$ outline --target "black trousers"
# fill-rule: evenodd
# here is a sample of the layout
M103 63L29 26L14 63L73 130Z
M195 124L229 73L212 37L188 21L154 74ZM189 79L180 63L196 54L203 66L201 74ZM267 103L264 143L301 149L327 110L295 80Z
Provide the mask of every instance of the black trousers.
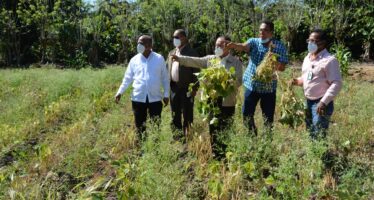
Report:
M171 91L171 99L170 97L171 102L170 102L172 114L172 128L175 129L180 130L184 130L189 126L190 126L193 121L193 115L194 97L190 96L189 97L187 96L188 90L188 88L181 88L176 91ZM182 115L183 117L183 124L182 121Z
M235 106L226 107L222 106L222 101L220 98L217 103L218 108L220 109L220 113L214 117L218 118L218 123L209 125L209 131L211 136L212 146L212 150L215 156L216 157L220 159L224 158L225 156L227 145L224 140L226 140L228 135L227 134L226 136L224 131L230 128L233 122L233 117L235 113Z
M144 134L146 130L146 126L145 121L146 123L148 113L149 113L150 119L156 123L158 126L160 123L162 108L162 102L160 101L149 103L148 99L148 97L145 103L132 101L132 107L135 119L135 123L138 135L142 137L143 140L144 138Z

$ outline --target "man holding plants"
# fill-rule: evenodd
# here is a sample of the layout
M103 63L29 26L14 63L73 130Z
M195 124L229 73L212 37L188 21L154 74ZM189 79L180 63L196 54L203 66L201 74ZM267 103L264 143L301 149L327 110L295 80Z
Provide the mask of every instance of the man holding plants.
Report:
M211 135L212 141L212 145L213 153L215 157L221 159L225 157L226 148L227 146L224 141L224 135L221 135L222 131L228 129L232 123L232 119L235 113L236 97L237 91L240 86L242 82L242 75L243 67L241 61L230 53L226 46L231 40L228 36L222 36L217 38L215 46L215 55L208 55L204 57L199 58L195 57L172 55L171 58L178 61L179 63L188 67L199 68L203 68L212 67L213 63L217 60L228 72L232 66L235 70L235 77L236 79L235 84L234 91L225 97L218 97L217 102L211 102L217 105L220 113L213 117L217 118L218 121L209 125L209 131Z
M299 78L291 80L293 85L303 86L304 92L306 99L307 110L306 115L306 126L310 133L311 138L316 139L326 137L326 131L329 126L329 121L334 109L333 101L341 89L342 87L342 80L338 60L326 50L328 40L326 32L320 29L314 29L307 40L308 46L308 54L303 61L302 70L302 74Z
M157 53L152 50L152 38L147 35L143 35L138 39L137 50L138 54L131 59L126 70L122 83L115 97L115 103L119 102L124 91L132 84L133 89L131 95L133 113L134 113L137 132L141 139L145 138L144 132L146 128L145 124L148 112L151 119L158 124L160 123L163 102L166 107L169 100L169 93L170 85L169 76L163 56ZM163 92L161 89L162 86Z
M287 50L281 42L273 38L274 24L270 21L264 20L259 27L259 38L250 38L244 43L232 43L228 44L227 48L246 52L249 57L249 63L243 78L243 84L245 88L243 110L243 116L244 122L248 127L251 132L257 135L257 130L254 119L254 115L257 104L260 102L260 106L263 114L265 126L269 129L272 129L273 125L275 108L277 81L275 76L270 82L263 82L253 79L256 73L256 70L263 60L267 52L270 51L270 45L273 45L272 52L278 55L276 65L271 67L275 70L281 71L285 71L285 66L288 62Z

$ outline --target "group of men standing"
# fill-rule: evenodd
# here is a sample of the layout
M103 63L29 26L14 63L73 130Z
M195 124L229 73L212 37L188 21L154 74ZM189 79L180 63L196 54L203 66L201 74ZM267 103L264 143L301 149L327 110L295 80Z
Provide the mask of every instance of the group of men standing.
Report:
M274 120L277 82L276 77L269 83L252 80L257 68L273 44L272 52L278 54L277 63L275 70L284 71L288 60L287 51L285 47L280 41L273 38L274 24L270 21L263 21L259 28L259 38L249 38L245 43L234 43L228 36L221 36L216 39L214 55L208 55L200 58L197 51L190 46L186 32L182 29L176 30L173 35L173 43L175 47L168 55L167 61L159 54L152 50L152 37L145 35L141 36L138 40L137 50L138 54L131 59L126 70L122 83L116 95L115 99L118 104L123 92L132 84L133 89L131 95L132 105L137 132L142 136L145 132L145 124L148 112L151 119L159 124L163 105L166 106L170 100L172 115L172 128L176 138L183 138L193 121L194 98L199 86L195 75L200 69L210 67L211 59L219 59L221 64L228 70L233 66L235 70L236 82L234 91L226 97L220 97L216 103L220 111L217 124L210 125L209 129L212 139L213 153L219 157L224 156L226 146L220 139L219 133L230 126L234 115L238 89L243 84L244 92L243 116L244 122L252 134L257 134L257 129L254 122L254 116L256 107L259 102L263 114L265 126L272 129ZM302 67L302 76L291 81L293 85L303 86L307 104L306 124L312 138L324 137L333 111L333 100L340 90L342 83L338 62L334 56L330 55L326 49L327 45L327 35L323 30L317 29L312 31L307 41L309 54L305 57ZM245 52L249 58L249 63L244 73L242 63L239 59L231 54L231 49L240 52ZM194 84L192 91L188 90L190 84Z

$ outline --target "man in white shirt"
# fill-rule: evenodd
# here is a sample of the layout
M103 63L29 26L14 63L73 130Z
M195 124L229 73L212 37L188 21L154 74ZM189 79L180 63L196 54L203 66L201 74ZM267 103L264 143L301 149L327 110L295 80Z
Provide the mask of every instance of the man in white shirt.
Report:
M147 117L147 113L149 113L151 119L155 121L159 125L162 111L162 101L166 107L169 101L169 95L170 85L169 76L165 61L162 55L152 51L152 38L147 35L142 35L138 40L137 50L138 54L131 59L126 70L122 83L115 97L115 103L119 102L123 93L132 82L133 89L131 93L132 107L135 118L135 123L138 135L139 134L144 140L145 124ZM163 92L161 89L162 86Z

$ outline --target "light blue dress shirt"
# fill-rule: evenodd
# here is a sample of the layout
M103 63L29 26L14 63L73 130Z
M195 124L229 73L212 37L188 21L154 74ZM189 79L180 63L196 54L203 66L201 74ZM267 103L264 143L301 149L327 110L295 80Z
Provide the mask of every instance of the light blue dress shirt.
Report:
M162 55L159 54L152 51L147 59L144 55L139 53L132 58L129 63L127 68L121 85L116 95L123 93L128 87L132 83L133 91L132 89L131 97L132 101L145 103L147 96L150 103L154 102L161 101L163 97L169 98L170 83L168 71L166 67L166 62Z

